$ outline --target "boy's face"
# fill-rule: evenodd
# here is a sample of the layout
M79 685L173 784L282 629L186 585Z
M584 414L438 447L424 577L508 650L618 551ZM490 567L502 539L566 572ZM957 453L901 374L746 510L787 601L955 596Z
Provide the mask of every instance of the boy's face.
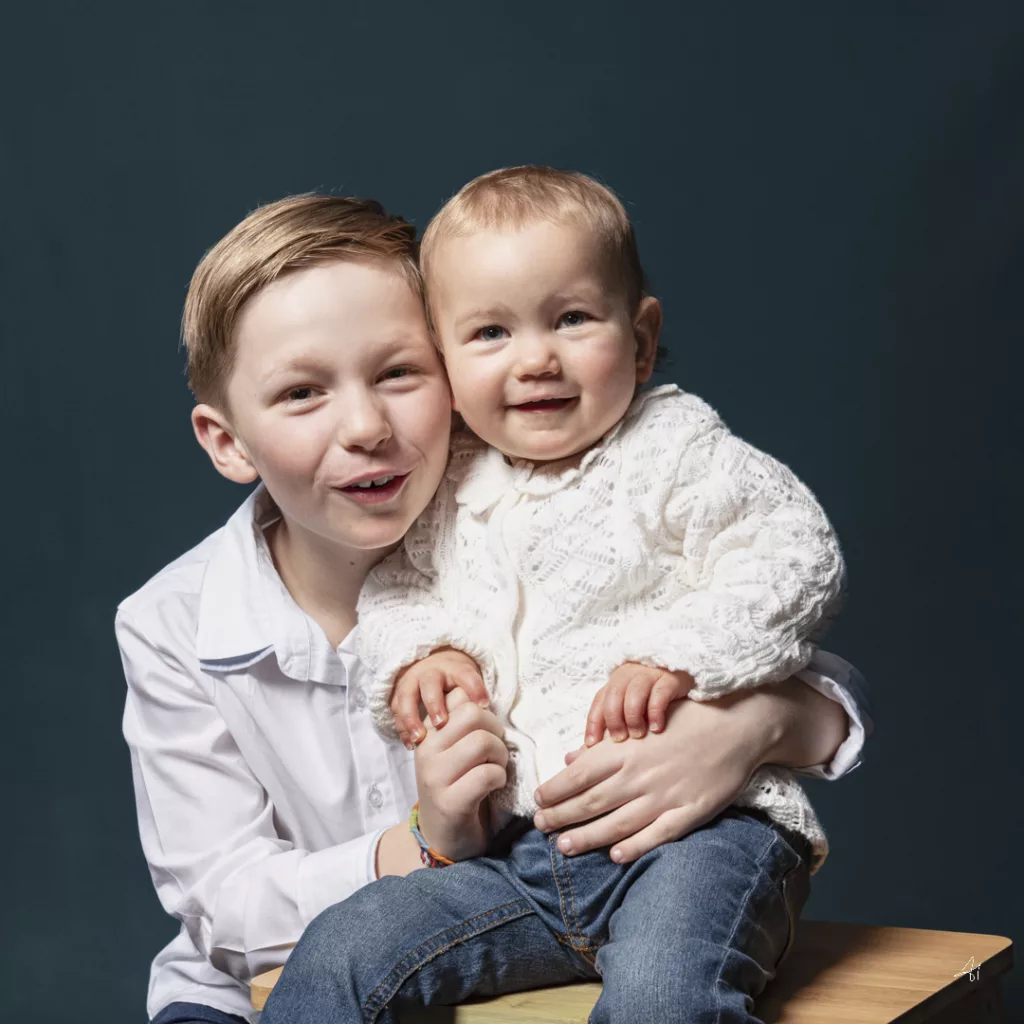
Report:
M456 406L473 432L509 456L535 461L551 461L574 455L591 446L618 422L632 401L636 386L651 376L661 310L655 299L644 299L634 317L628 307L623 287L616 281L589 230L571 224L541 221L518 230L482 230L444 241L433 258L429 283L432 309Z
M450 395L443 368L428 333L421 300L394 266L340 261L287 274L256 295L244 309L237 328L237 361L226 391L234 442L252 475L261 477L290 527L336 547L366 552L390 547L398 542L431 498L446 465L450 423ZM365 489L355 485L383 478L383 485Z

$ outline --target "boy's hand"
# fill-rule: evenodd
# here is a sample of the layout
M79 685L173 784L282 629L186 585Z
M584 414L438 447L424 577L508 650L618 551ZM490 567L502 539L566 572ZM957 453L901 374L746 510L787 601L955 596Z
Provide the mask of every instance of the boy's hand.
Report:
M440 731L427 722L426 739L416 749L415 759L422 834L433 848L456 861L485 853L489 837L489 794L505 786L507 778L508 749L503 739L504 731L493 712L474 705L463 689L457 688L445 696L450 721Z
M409 666L398 675L392 696L391 707L400 740L409 750L426 736L420 709L421 701L431 722L438 728L448 721L445 693L457 688L464 690L472 701L485 709L491 704L478 666L473 658L458 650L447 647L438 649L425 658Z
M608 682L595 696L587 717L585 746L592 746L600 741L606 729L613 740L619 743L628 737L641 738L646 734L648 723L653 732L662 732L665 726L666 710L671 702L685 698L696 683L691 675L683 671L673 672L663 669L628 662L613 671Z

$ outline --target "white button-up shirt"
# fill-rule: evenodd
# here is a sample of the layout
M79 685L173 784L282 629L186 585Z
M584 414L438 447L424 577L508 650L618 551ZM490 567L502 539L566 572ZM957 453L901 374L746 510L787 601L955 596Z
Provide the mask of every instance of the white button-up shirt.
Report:
M182 923L179 935L154 958L147 1007L150 1017L174 1000L201 1003L251 1019L247 985L253 975L280 965L310 919L375 878L375 851L382 831L406 817L417 795L412 754L373 731L368 708L368 679L348 637L334 650L319 627L294 602L274 568L263 532L280 514L260 486L221 529L161 571L119 607L115 626L128 686L123 730L130 749L142 845L162 906ZM848 709L851 732L830 764L804 773L834 779L855 767L870 723L862 679L845 661L823 653L801 677Z

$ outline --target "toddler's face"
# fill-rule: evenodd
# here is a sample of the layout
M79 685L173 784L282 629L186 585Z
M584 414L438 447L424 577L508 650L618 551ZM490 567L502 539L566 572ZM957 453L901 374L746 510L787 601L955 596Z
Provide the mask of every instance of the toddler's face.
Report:
M650 377L661 315L655 299L644 299L636 316L631 315L621 284L616 281L589 230L574 225L541 221L517 230L483 230L441 242L431 265L429 285L432 309L457 409L476 434L508 456L540 462L562 459L586 451L618 422L632 401L636 386Z
M236 364L227 389L232 421L250 464L263 480L291 526L333 546L364 551L385 549L399 540L433 495L446 465L450 422L450 394L438 354L430 339L420 298L396 269L385 264L334 262L284 275L255 296L243 311L238 327ZM376 480L380 486L357 486Z

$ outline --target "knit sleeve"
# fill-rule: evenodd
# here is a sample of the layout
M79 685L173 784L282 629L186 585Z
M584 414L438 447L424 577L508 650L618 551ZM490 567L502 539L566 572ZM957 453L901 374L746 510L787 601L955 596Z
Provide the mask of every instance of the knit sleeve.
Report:
M782 680L806 666L829 619L838 609L845 582L845 569L838 541L825 515L809 490L782 464L730 434L721 423L684 446L653 542L662 544L677 554L685 577L682 595L642 622L640 628L628 631L618 656L625 660L690 672L697 684L690 697L704 701L737 689Z
M370 709L375 727L385 737L398 738L389 704L396 679L401 670L442 647L458 648L477 661L489 693L494 693L494 670L487 643L458 604L459 587L453 577L456 570L453 557L454 509L443 484L442 491L407 535L402 545L370 571L360 593L357 609L359 627L356 633L357 652L371 674Z

